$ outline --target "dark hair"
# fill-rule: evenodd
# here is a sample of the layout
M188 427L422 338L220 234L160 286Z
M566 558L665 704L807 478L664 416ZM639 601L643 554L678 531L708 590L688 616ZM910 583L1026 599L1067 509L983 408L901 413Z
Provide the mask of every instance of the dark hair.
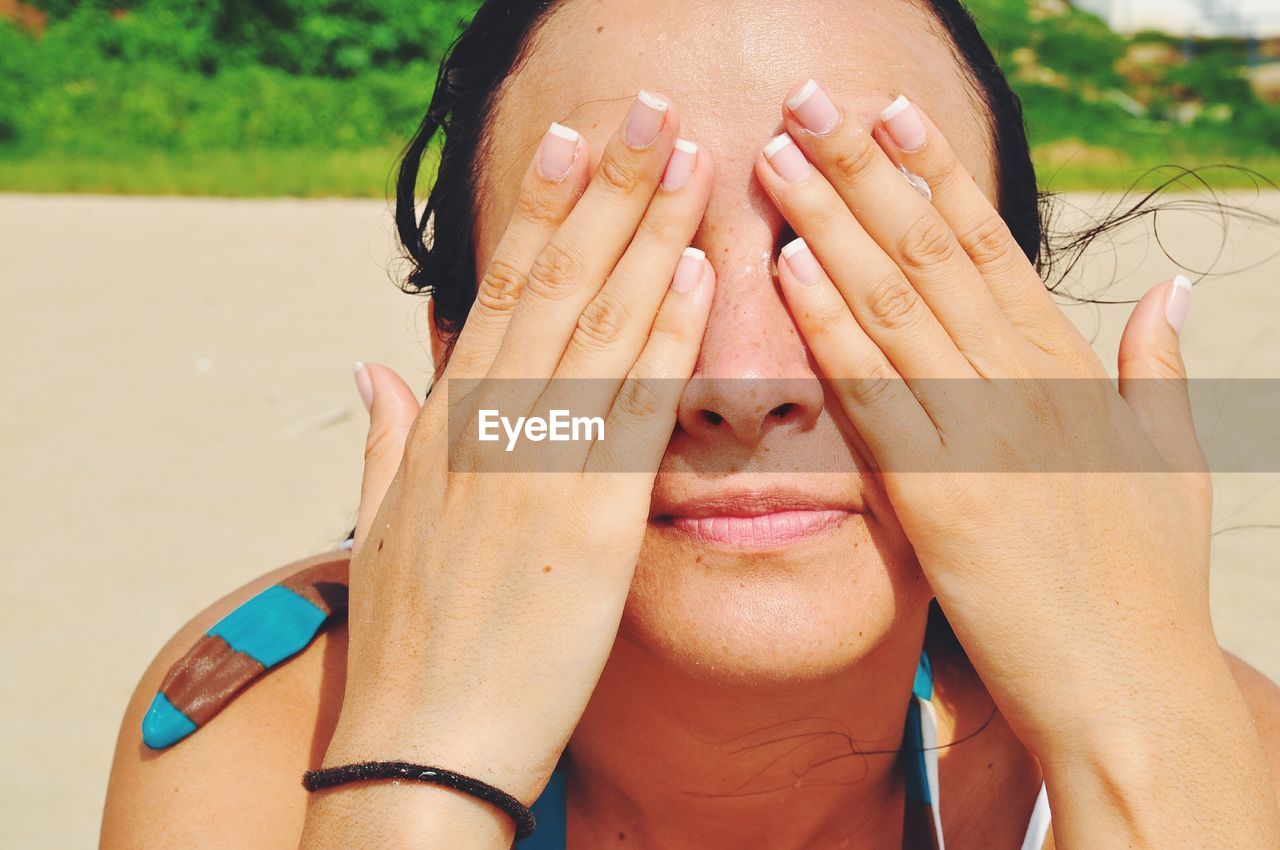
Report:
M536 29L557 0L488 0L481 5L440 66L429 108L403 155L397 175L395 217L398 235L412 266L402 289L432 296L436 329L448 340L457 335L473 302L476 276L474 235L477 166L483 155L485 130L505 78L520 64ZM914 0L936 19L990 118L998 185L998 208L1020 247L1039 269L1044 258L1044 218L1020 103L970 15L959 0ZM416 189L422 162L439 130L444 134L436 177L421 213L417 208Z

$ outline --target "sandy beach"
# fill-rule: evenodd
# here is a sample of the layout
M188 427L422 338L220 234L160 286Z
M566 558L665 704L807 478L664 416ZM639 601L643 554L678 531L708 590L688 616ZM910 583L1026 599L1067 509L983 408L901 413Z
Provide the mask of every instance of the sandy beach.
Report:
M350 376L355 359L390 364L420 391L428 376L425 300L402 294L394 283L399 273L386 204L366 201L245 201L0 195L0 318L6 402L0 412L0 516L9 545L0 613L3 713L0 735L0 814L9 847L72 848L94 847L117 726L129 693L153 654L183 622L218 597L267 570L323 550L342 538L354 519L366 420ZM1280 378L1280 260L1280 232L1233 228L1231 248L1218 268L1244 271L1198 284L1183 346L1194 378ZM1280 530L1247 528L1215 537L1213 605L1221 642L1272 677L1280 680ZM1074 292L1100 291L1101 282L1121 277L1107 298L1131 297L1177 270L1161 251L1136 231L1099 249L1073 285ZM1217 475L1215 529L1280 524L1280 473ZM1222 232L1210 218L1172 214L1161 221L1160 238L1189 265L1205 264L1215 255ZM1129 307L1088 305L1068 309L1110 364ZM1280 193L1258 200L1257 207L1280 217ZM1075 207L1096 207L1096 198L1067 197Z

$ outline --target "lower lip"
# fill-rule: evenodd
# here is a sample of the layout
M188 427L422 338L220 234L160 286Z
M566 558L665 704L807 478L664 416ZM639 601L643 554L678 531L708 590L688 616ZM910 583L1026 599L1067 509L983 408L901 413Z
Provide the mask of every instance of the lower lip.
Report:
M669 524L674 530L702 544L743 549L767 550L785 547L822 534L840 523L850 513L842 510L792 510L753 516L680 517L669 518Z

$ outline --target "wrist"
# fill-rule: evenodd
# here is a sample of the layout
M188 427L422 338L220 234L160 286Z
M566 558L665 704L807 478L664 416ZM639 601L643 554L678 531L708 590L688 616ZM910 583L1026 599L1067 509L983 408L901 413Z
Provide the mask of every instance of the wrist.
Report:
M516 831L510 817L490 804L469 795L444 787L414 782L369 782L316 792L309 801L299 850L339 850L354 846L379 846L421 850L465 848L469 850L508 850L512 845Z
M1016 706L1006 710L1024 743L1044 765L1095 761L1112 753L1117 741L1133 742L1132 758L1140 762L1159 753L1147 751L1146 742L1164 740L1177 729L1211 723L1224 712L1244 707L1242 698L1210 627L1161 633L1159 642L1110 639L1095 641L1096 648L1082 656L1074 652L1047 662L1052 675L1043 666L1034 688L1024 689Z
M1273 847L1280 838L1280 822L1262 748L1249 711L1216 642L1211 648L1194 647L1165 656L1177 660L1165 667L1161 678L1139 675L1125 688L1116 688L1102 707L1081 711L1078 721L1043 739L1032 749L1040 760L1055 817L1055 833L1060 847L1096 846L1096 836L1111 835L1117 846L1148 847L1192 846Z
M486 721L486 712L473 711L464 720L453 719L448 715L419 708L398 710L384 704L366 706L358 711L344 707L322 762L324 768L371 761L401 761L441 768L468 776L498 788L526 805L531 805L549 780L562 748L524 746L531 738L503 725Z

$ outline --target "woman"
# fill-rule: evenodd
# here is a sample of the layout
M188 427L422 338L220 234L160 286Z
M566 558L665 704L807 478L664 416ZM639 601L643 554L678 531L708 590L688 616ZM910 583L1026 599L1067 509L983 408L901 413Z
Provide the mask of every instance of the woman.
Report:
M214 605L174 638L144 677L125 717L104 820L104 847L507 847L521 812L432 782L361 781L307 794L302 771L397 760L457 772L535 806L540 827L520 847L775 848L1028 847L1280 847L1280 816L1268 760L1280 760L1276 687L1217 648L1207 609L1210 487L1191 424L1177 339L1191 298L1185 280L1157 284L1135 308L1120 349L1121 390L1052 302L1035 268L1041 237L1035 186L1018 105L966 14L953 0L772 3L487 2L451 54L400 176L397 221L416 268L410 285L432 292L435 362L447 364L425 405L386 367L359 366L356 381L372 417L350 573L350 618L342 619L345 560L331 553L286 567ZM482 445L472 424L484 409L522 417L560 408L604 421L604 439L566 444ZM414 217L416 168L439 122L448 136L426 213ZM293 621L272 606L297 597L320 613ZM306 643L325 614L336 621L290 663L262 675ZM934 598L953 630L928 628Z

